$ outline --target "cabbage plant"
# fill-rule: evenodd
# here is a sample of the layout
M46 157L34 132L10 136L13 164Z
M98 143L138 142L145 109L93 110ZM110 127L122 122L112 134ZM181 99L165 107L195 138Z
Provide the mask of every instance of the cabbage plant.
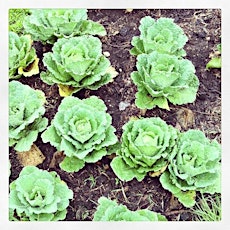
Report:
M58 38L68 38L87 34L90 35L98 35L102 36L106 35L106 31L104 27L100 23L92 21L87 19L88 18L86 9L31 9L31 15L25 17L23 24L24 28L27 33L31 34L32 38L37 41L42 41L43 43L47 43L54 44Z
M68 187L65 182L60 179L59 175L55 172L49 172L45 170L41 170L34 166L26 166L21 170L19 177L10 184L9 208L10 210L10 220L37 221L51 221L64 220L66 216L67 212L66 208L69 206L69 200L73 198L73 192Z
M121 204L117 204L117 202L109 199L105 197L100 197L98 201L99 204L96 211L94 215L93 221L167 221L166 217L162 215L159 213L154 212L147 209L142 209L134 211L129 210L126 206Z
M196 190L202 193L208 193L212 194L221 192L221 185L220 181L221 175L221 149L220 145L216 140L210 141L205 135L202 131L196 130L191 130L180 134L177 142L177 146L173 152L169 156L169 161L168 170L163 173L160 178L160 181L163 187L171 192L184 206L188 207L192 207L195 203Z
M177 130L171 126L166 124L166 122L159 118L144 118L137 120L131 120L123 126L123 133L121 139L121 147L117 152L117 156L112 160L111 165L114 172L119 179L123 181L129 181L136 177L138 181L142 181L148 172L157 174L162 172L166 169L168 162L168 158L172 151L176 143L176 139L178 134Z
M185 56L187 54L183 48L186 43L188 39L181 28L176 24L175 24L173 19L167 18L160 18L157 20L155 20L149 16L145 16L147 17L142 18L140 22L141 23L139 27L140 32L140 36L134 36L131 43L134 47L131 49L130 53L133 55L138 55L144 53L148 54L153 51L157 51L157 52L166 54L175 55L179 57Z
M161 54L157 52L153 52L150 54L142 54L138 55L137 60L137 71L131 72L131 77L134 83L137 87L138 91L135 96L136 96L135 104L136 104L138 108L145 109L151 109L157 106L161 108L169 110L168 100L173 104L177 104L179 105L194 102L196 98L196 94L198 90L199 85L199 81L195 73L195 69L193 64L189 60L185 59L178 59L175 55Z
M115 128L111 125L112 119L110 115L106 111L106 107L103 101L95 96L81 100L74 97L70 96L63 99L53 120L45 132L43 132L42 137L43 142L50 142L50 144L57 148L58 151L63 151L65 155L65 159L59 166L64 170L70 172L76 172L83 168L86 162L89 163L94 163L101 159L104 155L110 154L110 150L112 151L112 146L117 143L117 138L115 134Z
M41 79L48 84L58 84L60 92L66 91L66 94L69 95L80 90L84 88L92 90L95 90L107 83L112 81L117 74L117 72L111 67L110 62L102 53L102 44L100 40L96 37L90 36L85 35L85 36L76 37L67 39L66 38L60 39L55 43L52 49L54 51L44 54L43 64L48 68L47 72L41 72Z
M21 77L23 75L27 77L34 75L39 73L39 69L38 64L39 60L37 57L35 49L32 46L32 41L29 35L25 35L19 36L14 32L10 31L9 34L9 65L9 79L17 79Z
M44 105L46 101L44 93L41 91L32 89L29 85L24 85L17 81L10 81L9 86L9 146L13 146L15 150L20 151L18 152L24 151L28 151L36 140L38 136L38 133L43 131L47 127L48 123L47 118L43 117L44 113L45 113L45 109Z

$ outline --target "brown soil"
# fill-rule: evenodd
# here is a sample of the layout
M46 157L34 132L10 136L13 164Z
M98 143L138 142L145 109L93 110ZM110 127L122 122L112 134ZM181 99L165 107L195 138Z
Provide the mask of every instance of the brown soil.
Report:
M187 54L186 58L194 64L200 83L199 91L195 102L181 106L170 105L170 111L155 108L146 112L144 117L160 117L168 123L184 131L191 128L202 130L210 139L216 139L221 142L221 74L219 69L206 70L205 66L210 59L209 55L215 51L216 45L220 43L221 27L221 13L219 9L159 10L134 10L130 13L123 10L89 10L88 15L91 20L98 21L105 26L108 35L102 38L103 50L109 52L111 64L120 73L113 82L102 87L96 91L83 90L73 95L82 99L94 94L103 99L113 119L113 124L117 131L116 135L120 138L122 133L122 126L128 121L131 116L141 116L141 111L134 105L136 89L130 78L130 73L135 70L136 58L130 55L129 51L132 47L130 43L133 36L139 35L139 22L142 17L149 15L157 19L161 17L174 18L175 23L182 27L189 40L185 47ZM58 164L59 156L55 154L56 149L49 144L44 144L39 136L35 143L46 157L44 162L37 167L50 171L55 170L74 192L74 198L70 203L66 219L70 221L81 220L92 220L99 197L104 196L117 199L119 203L125 204L129 209L134 210L146 208L163 214L170 220L192 220L192 214L174 199L168 191L164 190L159 182L159 178L152 178L148 176L141 182L135 180L128 182L122 182L117 179L110 166L111 158L106 156L96 164L87 164L83 169L76 173L68 173L61 170ZM51 121L55 114L62 99L59 95L56 85L50 86L42 82L38 75L28 78L22 77L19 81L30 86L35 89L40 89L45 93L47 100L45 116ZM12 164L10 182L17 178L22 168L17 158L14 150L10 147L10 160ZM43 53L50 51L53 46L49 45L44 46L39 42L33 42L40 60L40 71L46 70L42 63ZM119 102L131 103L125 110L119 110Z

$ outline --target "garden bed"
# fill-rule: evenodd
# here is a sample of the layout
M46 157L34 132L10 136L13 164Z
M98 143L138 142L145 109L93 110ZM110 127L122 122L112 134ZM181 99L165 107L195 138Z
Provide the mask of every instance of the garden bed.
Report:
M106 29L108 35L100 38L103 45L103 52L108 52L111 63L119 74L113 82L101 87L97 91L81 90L73 95L81 99L96 95L104 101L113 120L112 124L116 129L116 134L120 139L122 132L122 127L132 116L159 117L183 132L191 128L203 131L209 139L215 139L221 144L221 73L219 69L206 70L206 65L220 41L221 29L221 13L219 9L163 10L155 10L88 10L89 19L100 22ZM132 36L140 35L138 29L141 18L148 15L156 19L163 17L173 18L175 23L180 26L188 37L188 41L185 46L187 54L186 58L194 64L200 83L198 94L195 102L181 106L170 105L170 111L156 108L149 110L144 114L135 105L135 94L137 89L131 80L130 75L136 68L136 58L130 54ZM135 179L129 182L122 182L115 175L110 166L112 156L105 157L95 164L88 164L77 173L69 173L60 169L59 163L64 157L60 154L56 154L56 149L48 143L44 144L39 136L35 143L45 156L44 161L37 167L50 171L56 171L74 193L74 197L69 206L65 220L72 221L92 220L97 206L98 199L103 196L117 199L119 203L125 204L130 210L147 209L161 213L169 220L194 220L191 212L173 198L171 193L162 188L158 178L146 176L143 181L139 182ZM62 99L59 95L57 85L50 86L45 83L37 75L29 78L21 77L19 81L44 92L47 100L45 117L51 122ZM11 175L10 182L17 178L22 168L13 148L10 148ZM42 62L43 53L51 51L52 45L44 45L40 42L33 42L40 62L39 67L41 72L46 70Z

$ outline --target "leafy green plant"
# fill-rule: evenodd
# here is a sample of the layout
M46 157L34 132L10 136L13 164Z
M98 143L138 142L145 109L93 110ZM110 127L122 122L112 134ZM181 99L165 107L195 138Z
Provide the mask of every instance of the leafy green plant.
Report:
M99 204L96 211L94 215L93 221L167 221L167 219L162 215L158 213L145 209L134 211L129 210L125 205L117 204L116 201L113 201L105 197L100 197L98 201Z
M19 34L23 34L24 32L23 21L26 16L29 15L30 11L27 9L9 9L9 31L15 32L15 33Z
M22 170L18 178L10 184L9 209L10 207L10 220L38 221L54 221L61 220L65 219L67 211L66 209L69 204L69 199L73 199L73 192L68 187L65 182L60 179L59 175L55 172L50 172L36 168L35 166L25 166ZM16 211L14 214L14 210Z
M19 36L15 33L10 31L9 34L9 79L17 79L21 77L23 75L27 77L34 75L39 73L39 69L38 64L39 60L37 57L35 49L32 46L32 41L29 35L25 35Z
M102 53L102 46L101 42L98 38L91 36L83 36L77 37L66 39L67 38L60 39L55 43L52 49L54 51L44 54L43 64L47 67L48 71L41 73L41 79L48 84L53 84L57 83L59 86L60 94L63 96L69 95L80 90L84 88L92 90L95 90L107 83L112 81L117 74L117 72L111 66L110 62Z
M217 51L213 56L209 62L207 63L206 68L206 69L215 68L221 68L221 56L220 58L221 50L221 44L218 44L217 47Z
M197 221L221 221L221 199L220 194L210 195L206 195L205 197L202 193L198 201L195 205L194 208L191 209L193 214L195 215L194 220Z
M86 162L89 163L94 163L101 159L104 155L111 154L109 150L113 151L112 146L117 143L117 138L115 134L115 128L111 125L112 119L110 115L106 113L106 107L103 101L95 96L81 100L74 97L70 96L63 99L53 120L45 132L43 132L42 137L43 142L49 142L59 150L57 151L63 151L66 156L63 162L61 162L60 167L64 170L70 172L76 172L83 168Z
M112 160L111 165L112 169L119 179L125 181L129 181L136 177L138 181L142 181L148 172L154 173L157 175L162 172L166 169L168 163L168 159L169 155L172 151L176 142L178 131L171 126L167 125L164 121L159 118L144 118L139 120L131 120L123 126L123 132L121 140L121 146L119 151L117 152L117 156Z
M23 24L26 32L31 34L32 38L37 41L42 41L43 43L47 43L54 44L58 38L68 38L76 36L88 34L89 35L95 35L106 36L106 30L101 24L87 19L87 9L31 9L31 15L27 16L24 21Z
M14 146L14 149L18 151L28 151L31 147L34 141L36 141L39 132L41 132L47 127L48 123L48 119L43 117L45 111L44 104L46 101L45 96L43 92L39 90L35 90L28 86L21 83L17 81L11 81L9 84L9 146Z
M145 16L147 17L142 18L140 22L141 23L139 27L140 32L140 36L136 36L132 39L131 43L134 47L131 49L130 53L133 55L138 55L144 53L148 54L153 51L157 51L157 52L166 54L175 55L179 57L185 56L187 54L183 48L186 43L188 39L180 27L174 23L173 19L167 18L160 18L157 20L155 20L149 16Z
M185 207L191 207L195 205L196 190L202 193L207 193L212 194L221 192L221 185L220 181L221 175L221 165L220 161L221 157L221 149L220 145L216 140L210 141L205 135L202 131L196 130L190 130L184 133L181 133L177 141L177 145L176 146L169 156L169 161L168 170L163 173L160 178L160 182L165 189L170 191Z
M166 54L161 54L157 52L153 52L150 54L142 54L138 55L137 60L137 71L131 72L131 77L135 85L137 85L138 92L136 94L136 98L135 103L138 108L145 109L151 109L157 106L161 108L169 110L168 101L174 104L179 104L179 105L192 102L195 100L197 91L198 91L199 81L195 73L195 69L193 65L189 60L183 59L179 59L175 56Z

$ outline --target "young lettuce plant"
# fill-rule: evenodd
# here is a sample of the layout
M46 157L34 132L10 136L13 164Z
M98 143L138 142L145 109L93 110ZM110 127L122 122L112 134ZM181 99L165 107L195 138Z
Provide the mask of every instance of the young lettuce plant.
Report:
M117 74L117 73L111 65L109 60L102 53L102 44L100 40L96 37L90 36L85 35L85 36L76 37L67 39L66 38L60 39L55 43L52 49L54 51L44 54L43 64L47 67L48 71L41 73L41 79L46 83L51 85L57 83L59 87L59 91L61 96L68 96L84 88L92 90L95 90L107 83L112 81Z
M111 165L114 172L119 179L123 181L129 181L136 177L138 181L143 180L147 173L151 172L152 176L158 175L166 169L168 164L168 159L169 155L174 147L178 133L176 129L171 126L167 125L162 119L158 118L145 118L138 120L131 120L123 126L123 133L121 139L121 146L118 152L116 157L112 160Z
M64 160L61 162L60 167L67 172L76 172L83 168L86 162L89 163L94 163L101 159L104 156L110 154L110 150L112 151L113 147L117 142L117 138L115 134L115 128L111 125L112 119L110 115L106 113L106 107L103 101L95 96L81 100L77 98L70 96L63 99L53 120L45 132L43 132L42 137L43 142L49 142L59 151L63 151L66 156Z
M161 53L167 54L174 55L181 57L185 56L187 54L183 48L186 43L188 39L181 28L173 22L173 19L167 18L162 18L155 20L149 16L145 16L147 17L142 18L140 22L141 23L139 28L140 32L140 36L136 36L132 39L131 43L134 47L131 49L130 53L133 55L138 55L144 53L148 54L154 51Z
M37 57L35 49L32 46L32 41L29 35L25 35L19 36L14 32L10 31L9 34L9 79L17 79L21 77L23 75L26 77L28 77L39 73L39 69L38 64L39 60Z
M176 147L169 156L169 161L168 170L163 173L160 178L160 182L165 189L170 191L185 207L192 207L195 203L196 191L199 191L201 193L207 193L212 194L221 192L221 185L220 181L221 175L221 148L219 143L215 140L211 141L207 138L205 136L203 132L198 130L189 130L179 136Z
M196 94L198 90L199 85L199 81L195 73L195 69L193 64L189 60L183 59L178 59L175 55L161 54L157 52L153 52L150 54L142 54L138 55L137 60L137 71L131 72L131 77L135 85L137 85L138 92L136 94L136 98L135 103L138 108L145 109L151 109L157 106L161 108L169 110L168 100L173 104L177 104L179 105L187 103L192 103L196 98Z
M113 201L105 197L100 197L98 201L99 204L96 211L94 215L93 221L167 221L166 217L158 213L145 209L134 211L129 210L125 205L119 204L118 205L116 201Z
M34 141L36 141L39 132L41 132L47 127L48 123L48 119L43 117L45 111L44 104L46 101L45 96L43 92L39 90L35 90L28 86L21 83L17 81L11 81L9 84L9 146L14 146L14 149L20 152L23 151L28 151L31 147Z
M32 9L30 15L26 17L23 23L25 30L27 33L31 34L32 38L37 41L42 41L43 43L47 43L54 44L58 38L68 38L76 36L84 35L88 34L89 35L95 35L106 36L106 30L101 24L87 19L87 9Z
M73 199L73 192L68 187L65 182L60 179L59 175L55 172L49 172L45 170L41 170L34 166L25 166L22 170L18 178L10 184L9 208L10 210L10 220L37 221L51 221L64 220L67 212L66 208L68 207L70 199Z

